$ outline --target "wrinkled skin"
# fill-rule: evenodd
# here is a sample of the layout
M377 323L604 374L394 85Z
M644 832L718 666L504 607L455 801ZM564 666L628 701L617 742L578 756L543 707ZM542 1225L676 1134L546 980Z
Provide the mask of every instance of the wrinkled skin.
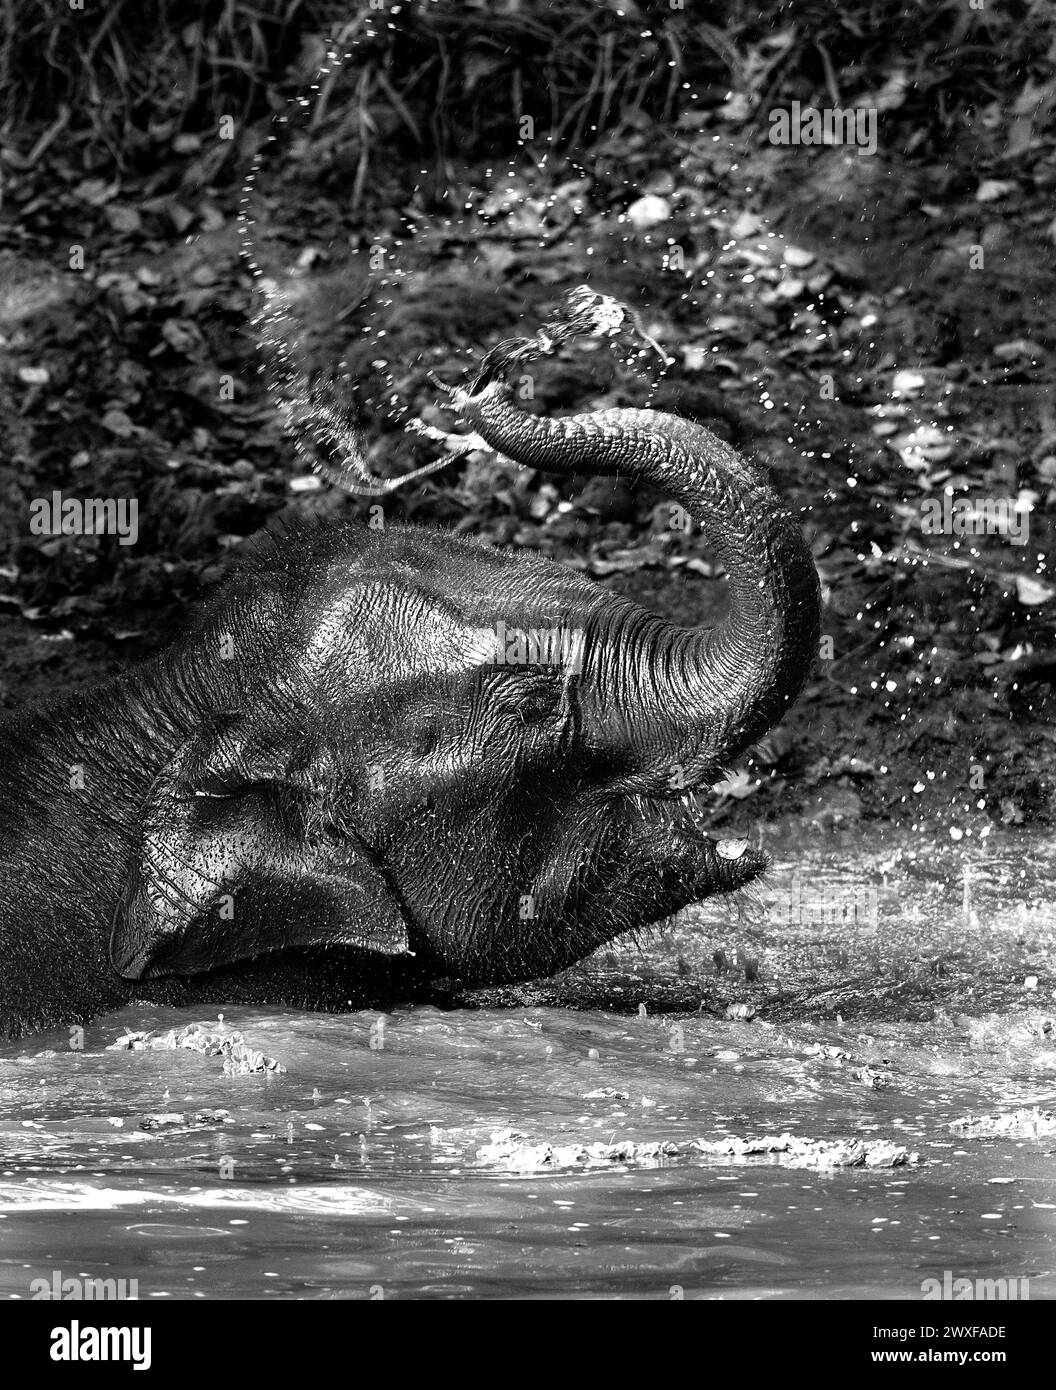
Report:
M757 877L765 859L747 847L718 845L696 830L684 802L776 721L801 688L817 645L818 577L794 519L757 470L698 425L650 411L619 411L552 421L520 413L502 384L453 394L467 421L503 454L554 473L620 473L656 483L697 517L730 578L730 618L715 631L682 630L546 560L512 556L429 530L304 523L264 536L182 637L160 657L111 683L20 714L0 728L2 884L0 899L0 1027L11 1033L82 1021L135 996L174 1002L253 1001L336 1008L410 995L438 976L491 984L552 974L609 940ZM582 643L539 660L495 662L496 625L507 629L561 629Z

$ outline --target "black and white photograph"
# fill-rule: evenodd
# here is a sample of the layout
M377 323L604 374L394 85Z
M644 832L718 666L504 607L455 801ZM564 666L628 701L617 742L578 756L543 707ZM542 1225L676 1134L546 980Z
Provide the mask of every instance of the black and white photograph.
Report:
M1034 1365L1044 1303L1056 1296L1056 9L1043 0L100 0L0 0L0 1296L3 1338L35 1367L200 1370L204 1335L239 1301L275 1305L273 1335L348 1336L379 1324L320 1308L331 1302L716 1302L755 1368L781 1369L788 1340L842 1339L830 1370L913 1363ZM251 1370L252 1325L208 1362L216 1374Z

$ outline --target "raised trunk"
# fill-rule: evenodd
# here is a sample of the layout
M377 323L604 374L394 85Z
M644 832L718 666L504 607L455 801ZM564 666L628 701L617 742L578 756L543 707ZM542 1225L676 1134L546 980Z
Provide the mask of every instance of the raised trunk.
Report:
M816 654L820 616L819 583L812 557L788 503L773 490L759 470L701 425L666 413L624 408L562 418L535 417L517 408L507 385L494 381L474 394L458 390L452 400L490 445L517 462L556 474L622 475L649 482L677 501L701 526L707 542L728 575L730 607L726 620L714 629L682 629L629 604L621 630L587 652L593 676L624 724L631 746L646 753L664 748L666 760L640 766L634 790L679 791L674 769L689 787L703 784L777 722L804 685Z

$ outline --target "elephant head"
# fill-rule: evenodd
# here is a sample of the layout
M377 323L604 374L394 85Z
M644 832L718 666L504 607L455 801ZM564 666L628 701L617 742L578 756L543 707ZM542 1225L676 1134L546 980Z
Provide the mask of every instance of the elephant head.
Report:
M429 530L304 523L265 538L158 668L157 683L178 706L142 808L110 939L112 961L124 975L193 974L295 946L353 947L361 961L407 962L419 974L487 984L541 976L570 964L614 937L664 918L691 902L738 889L763 871L765 857L743 844L716 842L698 829L688 801L784 714L808 676L818 640L819 594L816 570L793 513L756 468L699 424L667 414L629 409L550 419L522 412L500 380L452 393L463 416L495 450L522 464L556 474L616 474L649 482L667 493L699 523L729 579L729 616L713 629L681 629L549 561L509 554Z

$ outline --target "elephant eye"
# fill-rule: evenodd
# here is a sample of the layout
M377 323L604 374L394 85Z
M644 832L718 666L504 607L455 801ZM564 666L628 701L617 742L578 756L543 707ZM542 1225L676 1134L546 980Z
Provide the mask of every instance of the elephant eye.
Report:
M441 722L435 714L425 713L409 721L405 728L404 739L407 747L415 754L427 754L433 751L441 740L442 734Z
M507 708L524 722L535 722L549 718L557 712L562 700L563 682L559 674L533 671L519 673L508 682L504 695Z
M210 772L202 775L193 788L194 798L217 801L230 800L253 794L266 794L275 790L277 783L269 779L247 777L234 768L226 771Z
M439 741L439 733L436 725L423 725L414 730L409 741L412 751L418 754L428 754L435 749Z
M233 774L207 773L199 778L193 788L193 796L198 799L219 800L230 799L246 789L244 781L239 781Z
M521 704L521 711L527 719L536 720L548 717L555 712L560 701L560 690L548 689L533 691Z

